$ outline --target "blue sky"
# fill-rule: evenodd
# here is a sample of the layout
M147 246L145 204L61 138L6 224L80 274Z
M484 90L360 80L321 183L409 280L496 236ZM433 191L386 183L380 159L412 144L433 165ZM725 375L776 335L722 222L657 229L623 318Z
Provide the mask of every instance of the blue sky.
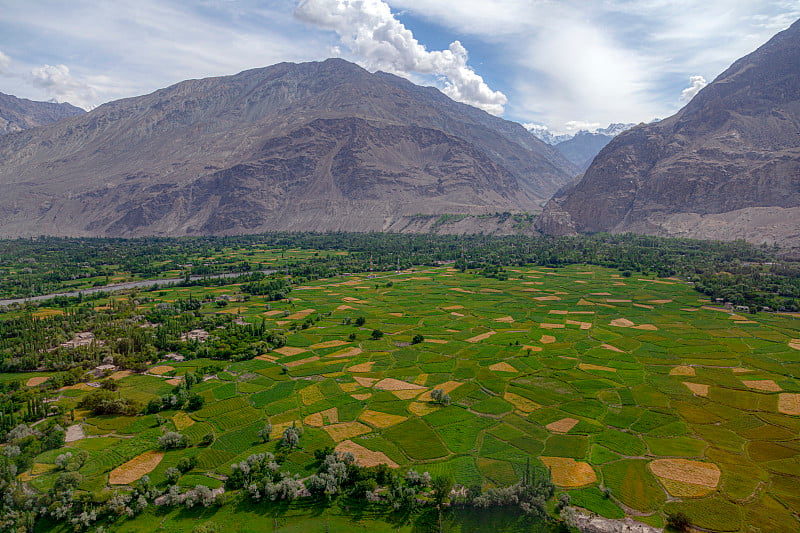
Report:
M0 91L31 99L67 101L88 108L111 100L148 93L184 79L231 74L284 61L315 61L336 55L370 68L391 71L419 83L437 86L452 97L522 123L542 123L559 132L607 125L611 122L641 122L670 115L736 59L748 53L800 17L800 3L795 0L196 0L0 0Z

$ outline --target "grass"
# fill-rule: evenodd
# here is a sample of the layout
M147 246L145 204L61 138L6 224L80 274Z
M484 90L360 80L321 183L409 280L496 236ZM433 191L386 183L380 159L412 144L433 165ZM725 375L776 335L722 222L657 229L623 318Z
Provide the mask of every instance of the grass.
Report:
M491 397L472 405L471 409L480 413L496 415L500 415L511 411L514 407L512 404L498 397Z
M216 438L215 442L211 445L211 449L223 451L235 454L239 454L245 452L255 444L262 441L258 436L258 431L264 427L264 422L257 422L234 431L227 432Z
M616 452L621 455L628 456L640 456L646 453L647 449L643 441L637 435L612 429L608 429L593 437L594 442Z
M740 530L742 522L742 508L726 499L715 496L697 501L689 501L678 503L668 503L664 507L666 513L683 512L689 519L692 525L711 530L727 532Z
M607 518L618 519L625 516L624 511L596 487L590 487L590 488L568 491L570 497L571 505L577 506Z
M665 438L659 437L645 436L644 440L653 455L669 457L671 456L688 457L701 457L708 444L703 440L687 437Z
M384 438L397 444L410 458L419 460L426 459L433 459L445 456L449 453L447 449L435 432L423 420L413 418L385 430L382 434Z
M648 469L646 460L627 460L607 464L602 467L602 471L605 484L622 503L638 511L649 512L657 510L665 500L665 495L658 482Z
M584 459L588 450L589 440L587 437L574 435L561 435L553 434L546 440L544 450L541 455L559 457L570 457L576 459Z

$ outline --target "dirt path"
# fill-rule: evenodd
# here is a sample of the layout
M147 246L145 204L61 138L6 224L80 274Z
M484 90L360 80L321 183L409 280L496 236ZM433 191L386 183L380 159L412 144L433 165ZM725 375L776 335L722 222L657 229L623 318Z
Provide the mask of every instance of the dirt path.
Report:
M77 441L86 438L85 433L81 424L76 424L70 426L66 428L65 441L66 443Z

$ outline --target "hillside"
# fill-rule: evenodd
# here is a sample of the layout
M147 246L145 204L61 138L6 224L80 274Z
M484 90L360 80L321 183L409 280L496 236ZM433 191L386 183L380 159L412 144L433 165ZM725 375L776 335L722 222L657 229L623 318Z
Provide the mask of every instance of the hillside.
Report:
M608 231L730 240L743 239L758 243L800 244L800 20L754 52L735 62L674 116L657 123L638 126L618 136L601 151L579 182L549 203L539 223L540 230L555 234Z
M0 224L4 236L34 235L119 236L253 233L267 230L380 231L417 214L478 214L502 211L537 211L577 170L553 149L534 137L521 126L451 100L435 88L421 87L387 73L371 73L343 60L333 59L318 63L280 64L224 77L186 81L148 95L107 103L88 113L51 126L0 137L0 181L5 193L0 202Z
M68 117L84 114L84 110L67 103L42 102L19 98L8 94L0 93L0 134L12 133L39 126L47 125Z

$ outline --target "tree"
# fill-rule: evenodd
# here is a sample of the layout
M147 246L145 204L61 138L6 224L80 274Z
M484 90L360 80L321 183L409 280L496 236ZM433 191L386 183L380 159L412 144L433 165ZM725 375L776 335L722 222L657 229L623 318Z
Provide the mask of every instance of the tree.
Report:
M156 397L149 401L145 409L145 414L152 414L157 413L162 410L162 401L160 397Z
M63 472L57 477L53 487L55 491L60 492L71 490L78 486L83 480L83 476L77 472Z
M66 469L67 466L72 458L72 452L66 452L65 454L61 454L56 457L55 461L55 465L57 469ZM13 448L10 446L5 449Z
M372 331L371 338L374 340L378 340L383 337L384 333L380 330L376 329Z
M264 443L268 442L273 429L271 423L267 422L262 429L258 431L258 435Z
M366 320L365 317L361 316L360 316L355 320L355 324L357 327L361 327L365 324Z
M158 440L158 445L166 450L180 448L186 448L189 444L189 440L187 436L177 432L169 431L160 436Z
M682 512L678 511L679 512L668 514L667 519L667 526L672 529L676 531L688 531L691 524L690 520L687 515Z
M196 465L197 459L194 457L182 457L178 462L176 466L180 472L185 473L193 469Z
M298 446L299 442L299 433L298 429L293 426L291 426L284 429L281 443L283 446L287 446L290 450Z
M451 397L442 389L434 389L431 393L431 398L434 402L445 406L450 405L451 401Z
M170 485L175 485L179 479L181 475L181 471L174 467L170 467L166 469L164 474L167 481Z
M416 334L412 339L412 344L418 344L423 342L424 340L424 336L420 334Z
M431 485L432 485L433 495L434 501L436 505L441 505L451 492L453 485L453 480L448 476L440 475L433 478Z
M200 409L204 406L204 397L194 394L189 397L186 409L190 411L195 411Z
M202 485L197 485L195 488L190 490L185 493L184 503L187 508L190 508L199 503L200 504L207 508L215 501L216 495L213 491L206 486Z
M570 505L571 499L569 493L563 492L558 496L557 510L561 510L564 509Z

